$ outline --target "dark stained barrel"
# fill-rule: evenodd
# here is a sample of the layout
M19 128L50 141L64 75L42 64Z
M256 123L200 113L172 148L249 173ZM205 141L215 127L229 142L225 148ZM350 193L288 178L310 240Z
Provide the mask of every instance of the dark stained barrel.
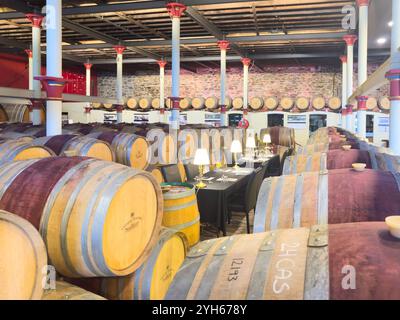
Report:
M63 155L84 156L96 158L102 160L109 161L113 161L114 157L114 154L109 144L103 141L98 140L93 138L74 135L68 134L70 135L61 135L38 138L33 141L33 145L40 145L45 146L49 148L54 151L58 155Z
M256 209L254 225L254 232L260 232L282 228L305 227L315 224L329 224L371 221L382 221L388 216L400 214L400 174L367 169L363 172L357 172L351 169L340 169L323 172L309 172L300 174L269 178L264 181L259 192Z
M250 235L241 235L211 240L200 243L191 250L169 289L166 299L171 300L346 300L371 300L400 299L400 241L391 236L383 222L368 222L322 226L312 226L311 228L285 229ZM346 281L346 277L355 281L355 286L349 290L350 281Z
M294 129L283 127L271 127L263 129L262 129L260 133L260 138L262 142L265 134L270 134L272 144L275 145L285 146L290 148L294 148L295 146L295 133Z
M311 155L298 155L286 158L284 165L283 174L287 175L292 174L296 174L304 172L308 172L330 170L352 168L352 164L357 163L365 163L367 169L378 169L376 162L371 160L371 155L369 152L360 150L350 150L346 151L342 150L331 150L326 153L314 153Z
M65 276L74 277L118 276L128 275L140 267L157 241L162 219L163 202L160 187L150 174L118 164L84 157L56 157L44 159L13 162L0 166L0 208L14 213L27 220L40 231L47 248L49 259L59 273Z

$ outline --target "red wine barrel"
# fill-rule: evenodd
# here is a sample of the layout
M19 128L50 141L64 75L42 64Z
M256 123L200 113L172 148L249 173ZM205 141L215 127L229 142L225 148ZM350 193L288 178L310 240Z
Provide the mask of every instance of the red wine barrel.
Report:
M144 262L157 240L162 219L163 202L160 187L150 174L118 164L84 157L55 157L45 159L14 162L0 166L0 208L12 212L29 221L39 230L45 242L50 260L60 274L71 277L120 276L131 274Z
M388 216L400 214L400 176L395 173L372 170L367 169L362 172L357 172L351 169L341 169L322 172L309 172L300 174L269 178L263 181L258 197L254 225L254 232L260 232L282 228L305 227L315 224L329 224L371 221L382 221Z
M383 222L368 222L322 226L314 226L310 228L286 229L250 235L241 235L211 240L199 244L190 251L184 263L172 283L166 296L166 300L339 300L400 300L400 241L391 236ZM356 286L349 291L348 282L344 281L346 276L355 280Z
M285 146L290 148L294 148L295 146L295 133L294 129L283 127L268 127L270 128L262 129L260 133L260 138L262 142L265 134L270 134L272 144L276 145Z
M108 143L92 138L88 137L84 137L76 135L58 135L56 136L52 136L35 139L33 142L34 145L40 145L45 146L49 148L54 151L58 155L62 155L85 156L107 161L113 161L114 157L113 151Z
M88 136L99 140L107 142L111 147L115 155L116 162L141 170L145 170L149 164L149 145L147 141L144 137L132 134L126 133L121 133L115 132L109 131L111 132L97 132Z
M326 153L314 153L311 155L298 155L286 158L284 165L283 172L284 175L296 174L304 172L322 171L329 170L352 168L352 163L365 163L367 169L378 169L376 166L372 167L372 162L369 151L351 150L347 151L341 150L332 150Z

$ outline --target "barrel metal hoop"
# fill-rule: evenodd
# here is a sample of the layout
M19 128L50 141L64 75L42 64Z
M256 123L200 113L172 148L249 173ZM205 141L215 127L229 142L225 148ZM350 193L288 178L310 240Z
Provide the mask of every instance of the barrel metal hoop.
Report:
M236 241L240 241L238 240L242 238L240 237L236 237L230 236L232 237L228 237L228 238L220 247L214 254L214 256L222 256L227 255L230 250Z
M169 228L179 231L183 230L184 229L188 228L196 224L200 221L200 217L198 217L186 223L172 226L168 227Z
M294 205L293 210L294 210L293 215L293 227L296 228L301 227L301 220L303 193L304 179L304 175L300 173L297 177L295 189Z
M91 245L90 250L93 254L94 260L99 268L101 269L105 276L110 276L115 275L107 266L103 253L103 248L94 244L103 243L103 232L104 224L109 207L120 186L125 182L137 176L137 171L121 166L121 171L117 174L117 170L109 174L106 178L107 183L101 184L94 194L100 194L102 189L107 191L104 196L95 198L93 210L87 211L84 227L89 228L89 220L93 219L93 223L91 227L91 233L88 229L87 235ZM128 268L137 262L135 260ZM89 247L87 247L88 251Z
M198 258L207 255L208 252L213 246L215 244L220 240L218 239L211 239L213 240L209 240L203 241L194 246L188 253L187 256L187 258ZM227 240L226 238L223 243L220 245L224 245L224 244Z
M68 250L67 241L67 228L72 212L72 210L78 196L82 189L91 178L101 170L111 165L110 163L101 163L101 166L96 170L92 170L92 172L86 173L74 189L68 200L63 213L61 221L60 236L61 247L65 262L69 269L74 272L79 273L73 266L70 257ZM84 230L87 229L86 226L89 223L86 219L87 213L86 213L83 221L81 239L82 243L82 256L84 261L86 265L93 274L94 275L99 272L94 264L91 263L90 259L87 255L87 242ZM86 210L88 213L90 206L87 206ZM98 190L93 193L96 195ZM90 201L92 201L93 197ZM89 165L90 163L86 164Z
M282 191L285 180L285 176L280 176L277 183L274 196L272 200L271 220L270 227L269 229L272 230L277 229L279 225L279 223L280 209L279 211L282 195Z
M253 233L257 233L264 232L266 228L267 206L269 200L272 181L273 178L268 178L264 180L260 189L255 212L254 225L253 229ZM259 195L265 195L265 198L261 196Z
M274 251L277 233L276 231L266 232L266 236L259 250L260 251Z
M393 176L397 184L399 192L400 192L400 172L394 172L392 171L391 173Z
M321 172L319 176L318 191L318 224L327 224L328 222L328 208L329 208L328 204L329 198L328 194L329 190L328 185L328 171L329 170L321 171Z
M195 189L192 185L191 189L189 189L186 191L178 193L174 193L168 194L169 193L164 194L164 199L167 200L175 200L187 197L193 196L195 193Z
M394 166L393 163L393 156L386 154L382 154L382 155L385 160L385 162L388 168L388 171L395 172L397 171Z
M164 205L164 214L184 209L192 206L197 205L197 199L194 199L194 200L184 204L170 207L165 207Z

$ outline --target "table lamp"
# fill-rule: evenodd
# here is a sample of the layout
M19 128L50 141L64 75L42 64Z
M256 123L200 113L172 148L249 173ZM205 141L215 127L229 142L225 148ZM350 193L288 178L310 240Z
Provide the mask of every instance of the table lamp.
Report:
M264 147L271 152L270 144L272 143L271 137L270 134L265 134L263 138L263 142L266 146Z
M238 153L242 153L242 146L239 140L234 140L231 145L231 152L234 156L234 160L235 164L234 167L235 169L239 168L238 164L237 163L237 155Z
M209 156L207 149L197 149L195 155L194 161L194 165L200 166L199 167L199 183L195 186L198 188L205 188L206 184L201 180L203 179L204 167L206 165L210 165L210 161Z
M256 155L254 153L255 148L256 150L256 145L255 138L253 136L249 136L246 140L246 148L251 150L252 151L251 156L252 156Z

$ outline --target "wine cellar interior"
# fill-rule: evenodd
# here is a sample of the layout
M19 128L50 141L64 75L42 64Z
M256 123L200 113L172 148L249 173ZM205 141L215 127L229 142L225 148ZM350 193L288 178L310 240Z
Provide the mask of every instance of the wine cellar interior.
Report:
M237 300L400 300L400 0L198 0L166 1L0 0L0 300Z

